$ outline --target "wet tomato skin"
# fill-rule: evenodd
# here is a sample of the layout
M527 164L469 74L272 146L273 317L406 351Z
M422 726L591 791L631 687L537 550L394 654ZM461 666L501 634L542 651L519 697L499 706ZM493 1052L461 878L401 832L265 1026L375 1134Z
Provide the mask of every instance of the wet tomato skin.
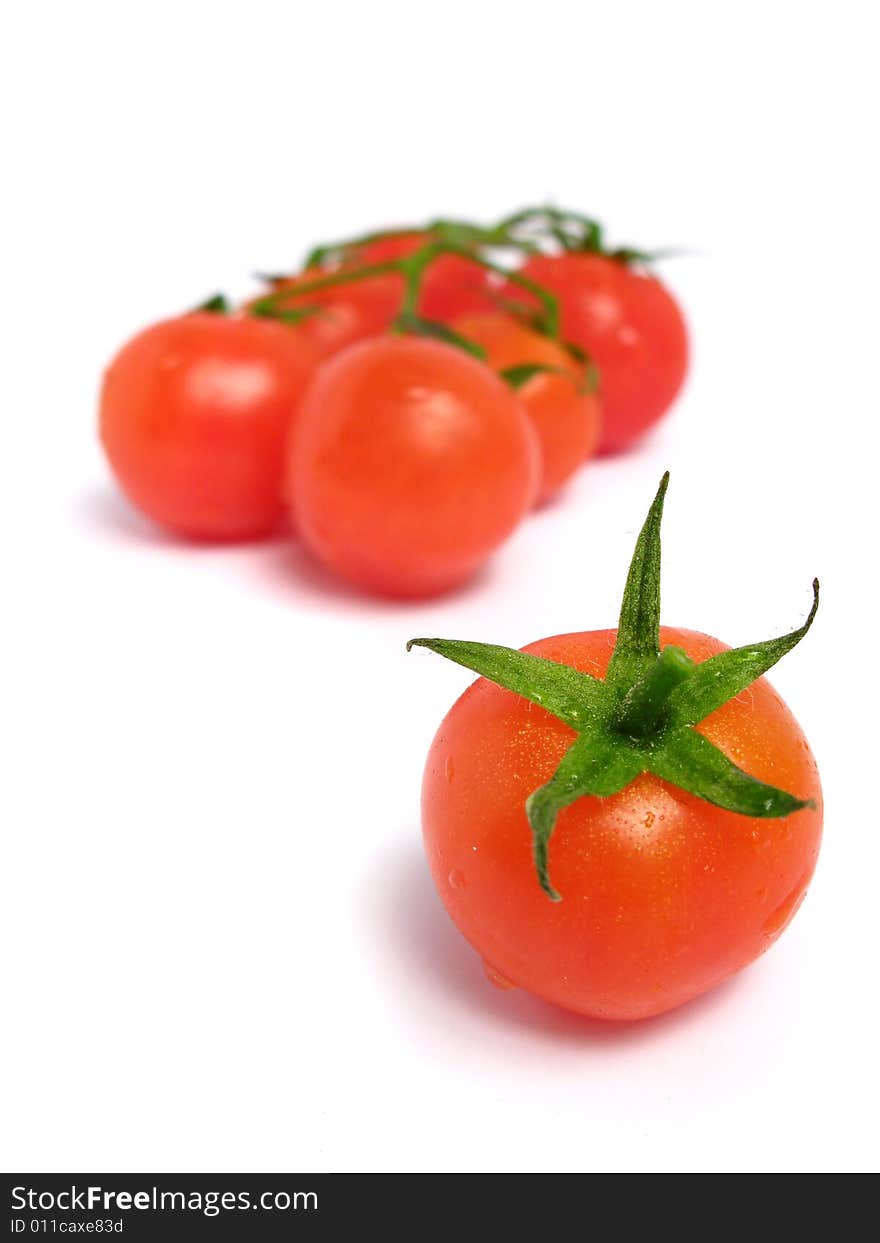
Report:
M538 482L539 454L534 432L515 394L487 367L459 349L426 339L390 337L357 344L324 365L309 389L289 447L287 486L294 523L307 547L332 570L369 591L392 596L424 596L447 590L469 578L516 526L534 500Z
M251 538L267 534L279 525L285 513L282 492L284 455L289 429L316 362L313 352L276 323L243 316L196 313L157 323L136 335L118 352L105 373L100 401L99 430L106 455L122 489L137 508L163 527L188 537L219 540Z
M815 762L796 720L767 681L761 679L701 723L697 728L751 774L815 800L817 805L782 819L762 820L721 810L646 773L610 799L582 798L561 813L550 844L550 875L563 900L552 904L537 885L524 806L527 796L551 776L574 735L560 720L517 696L480 678L460 697L440 726L427 760L422 800L425 845L434 881L452 919L483 959L491 979L516 985L577 1013L607 1020L635 1020L655 1015L691 1000L747 965L773 943L797 911L813 873L821 839L821 791ZM604 672L614 644L614 630L555 636L524 649L599 676ZM663 627L661 644L679 644L697 661L726 649L718 640L696 632Z
M564 337L590 353L600 371L603 424L600 452L617 453L632 447L665 414L683 385L688 363L688 335L682 311L671 293L655 276L603 255L586 253L532 256L521 271L559 297ZM521 292L510 286L509 295L522 299Z

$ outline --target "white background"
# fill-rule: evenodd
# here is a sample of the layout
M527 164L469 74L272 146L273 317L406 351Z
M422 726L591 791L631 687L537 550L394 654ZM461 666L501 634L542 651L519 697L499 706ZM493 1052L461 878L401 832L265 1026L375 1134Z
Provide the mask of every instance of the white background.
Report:
M869 1170L877 1165L877 950L876 645L877 201L870 183L878 99L867 3L649 4L171 3L19 5L0 42L5 185L2 272L3 721L3 1167L14 1170ZM246 293L251 271L293 264L311 241L442 212L488 217L546 197L599 214L620 243L689 246L692 255L663 266L693 325L694 361L687 392L662 430L636 454L587 469L561 503L531 519L469 591L412 607L374 602L327 580L291 542L197 551L161 536L117 499L93 436L100 368L131 332L220 288ZM824 601L813 633L773 674L815 747L827 792L826 837L817 877L801 915L768 957L712 995L662 1019L628 1027L587 1022L485 984L478 962L439 908L420 852L420 770L435 727L469 677L427 653L404 654L405 639L425 632L519 644L548 633L612 624L634 535L665 466L673 475L667 507L664 618L738 643L785 631L805 616L813 573L821 575Z

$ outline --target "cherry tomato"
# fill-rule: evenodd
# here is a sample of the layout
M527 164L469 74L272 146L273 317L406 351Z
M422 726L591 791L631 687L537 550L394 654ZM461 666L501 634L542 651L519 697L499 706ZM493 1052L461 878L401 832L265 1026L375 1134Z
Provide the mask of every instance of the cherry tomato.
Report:
M688 351L686 328L681 310L669 291L654 277L613 258L589 252L531 256L521 271L559 297L564 337L586 350L597 364L600 373L603 422L600 450L606 453L620 452L631 446L661 418L679 392L686 374ZM522 291L510 285L509 295L522 301Z
M564 347L506 315L496 312L461 317L454 322L455 331L484 348L490 366L500 372L533 364L548 368L529 377L516 389L537 433L542 455L542 479L538 500L544 501L551 497L592 454L598 444L601 416L598 396L585 390L585 370Z
M100 402L100 435L112 469L131 502L160 525L189 536L218 539L248 538L268 533L280 523L285 511L282 495L284 452L288 431L316 362L310 348L277 323L254 318L197 313L157 323L137 335L116 354L105 375Z
M643 774L613 796L579 798L559 814L551 845L552 875L565 900L553 905L537 884L524 799L550 778L576 734L548 711L481 678L462 695L442 722L428 757L422 799L425 842L434 881L453 920L484 960L490 979L503 986L515 984L573 1011L605 1019L636 1019L654 1015L690 1000L748 964L774 942L797 911L815 867L821 834L821 793L816 764L796 720L763 677L696 727L751 775L815 800L816 807L782 819L757 819L718 808L650 774ZM611 630L557 636L536 642L524 650L598 676L604 676L617 633ZM727 649L716 639L692 631L662 627L661 643L681 646L696 662Z
M290 448L288 487L295 523L308 547L331 568L361 586L381 594L418 597L446 590L468 579L515 527L535 498L540 454L531 425L515 394L488 367L455 347L425 339L390 337L355 345L323 366L306 396Z

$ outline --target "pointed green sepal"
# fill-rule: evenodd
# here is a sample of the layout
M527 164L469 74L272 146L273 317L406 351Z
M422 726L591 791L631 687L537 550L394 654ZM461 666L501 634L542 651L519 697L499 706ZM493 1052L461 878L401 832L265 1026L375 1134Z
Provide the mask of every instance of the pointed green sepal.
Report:
M565 374L560 368L538 363L526 363L506 368L499 372L502 379L515 390L519 390L533 378L541 374Z
M802 800L782 790L762 782L746 773L705 737L687 727L669 736L655 754L651 756L647 768L655 775L723 809L757 818L777 818L814 805L811 800Z
M548 846L560 812L579 798L590 795L607 797L624 788L644 769L643 761L637 753L621 747L616 739L602 736L598 730L582 733L566 753L552 778L526 800L526 810L533 837L533 853L539 881L544 892L554 901L561 901L561 896L553 887L549 879Z
M194 312L200 312L224 315L229 314L231 309L229 301L225 294L218 293L206 299L194 308Z
M819 601L819 581L813 580L813 602L808 617L802 626L786 635L759 643L732 649L709 658L696 666L692 675L672 692L668 701L669 721L675 725L690 725L698 723L713 711L739 694L774 665L804 637L810 628L817 612Z
M587 674L565 665L507 647L467 641L426 638L416 638L407 643L408 652L414 646L427 648L548 710L573 729L582 730L588 725L604 694L603 683Z
M664 500L669 480L668 470L664 475L637 540L624 591L618 626L617 640L606 677L610 685L630 687L646 670L649 664L659 653L660 592L661 553L660 534Z

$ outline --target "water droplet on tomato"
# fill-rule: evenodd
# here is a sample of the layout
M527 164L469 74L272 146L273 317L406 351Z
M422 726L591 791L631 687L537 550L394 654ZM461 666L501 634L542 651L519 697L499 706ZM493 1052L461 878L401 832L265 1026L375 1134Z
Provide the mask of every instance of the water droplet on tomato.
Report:
M764 922L761 930L763 935L771 940L777 937L791 921L799 908L805 896L806 892L802 879L780 906L776 908Z
M501 990L506 991L519 987L503 975L492 966L486 960L482 960L482 966L487 979L493 986Z
M458 869L452 869L448 876L448 882L451 888L458 890L462 890L466 888L466 879L463 872Z
M445 776L447 783L451 784L454 779L455 773L454 763L451 756L446 758L445 767Z

